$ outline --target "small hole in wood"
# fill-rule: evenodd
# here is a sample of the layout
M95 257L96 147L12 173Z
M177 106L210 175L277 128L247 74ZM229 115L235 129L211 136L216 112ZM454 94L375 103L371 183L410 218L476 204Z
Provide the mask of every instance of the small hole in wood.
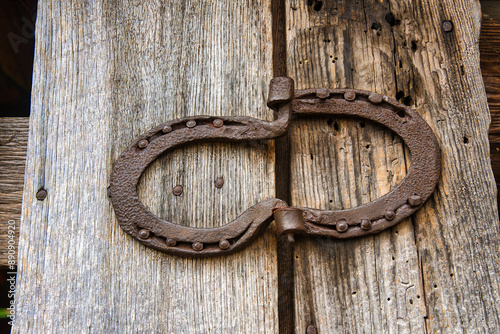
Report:
M329 203L333 203L333 200L329 200Z
M434 287L435 288L439 287L435 284Z
M469 142L469 138L466 136L464 136L463 139L464 144L468 144Z
M333 124L333 119L332 118L328 118L327 121L327 125L330 126Z
M401 22L401 20L396 19L393 13L390 12L386 14L385 19L388 24L392 27L392 26L399 25Z
M411 43L411 47L412 51L416 51L417 49L417 41L413 40Z
M333 126L336 131L339 131L340 129L340 128L337 122L335 122Z
M406 106L410 106L412 104L412 100L411 96L406 96L403 101L403 102Z
M313 154L310 154L310 159L313 160L314 158Z
M368 149L370 148L370 145L366 145L365 148Z
M373 24L372 22L371 29L374 30L379 30L383 27L382 26L379 22L374 22Z
M391 299L392 298L387 298L387 301L390 301Z
M366 126L365 123L366 122L360 122L360 127L363 128Z
M409 301L410 304L413 304L413 300L411 298Z
M404 118L406 115L404 111L403 110L399 110L397 113L398 116L402 118Z
M417 299L420 299L420 295L417 295Z
M396 94L396 100L400 100L403 99L404 95L404 92L402 91L398 91Z
M351 293L353 294L351 295L356 295L358 293L355 291Z
M323 5L323 1L317 1L315 5L314 4L313 8L315 11L320 11L322 9Z

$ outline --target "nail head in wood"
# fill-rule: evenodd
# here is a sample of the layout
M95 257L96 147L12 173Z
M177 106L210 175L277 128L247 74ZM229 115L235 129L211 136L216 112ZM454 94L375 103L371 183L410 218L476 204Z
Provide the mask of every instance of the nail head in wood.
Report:
M183 192L183 187L179 185L178 185L173 188L173 194L176 196L180 196Z
M43 188L39 190L36 194L36 198L41 201L42 201L46 198L47 194L47 191Z
M216 179L215 182L215 187L218 188L222 188L222 187L224 184L224 179L221 177L220 177Z

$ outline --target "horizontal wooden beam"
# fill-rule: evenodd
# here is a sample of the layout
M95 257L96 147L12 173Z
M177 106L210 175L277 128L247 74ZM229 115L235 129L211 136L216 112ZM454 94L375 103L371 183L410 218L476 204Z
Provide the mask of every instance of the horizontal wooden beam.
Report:
M9 266L9 261L8 250L9 240L14 240L14 244L17 249L18 234L21 210L26 155L28 135L29 117L20 117L18 118L0 118L0 266ZM15 238L12 238L12 234L8 234L11 229L15 226ZM16 258L17 251L15 254L11 254ZM11 264L13 259L11 255Z

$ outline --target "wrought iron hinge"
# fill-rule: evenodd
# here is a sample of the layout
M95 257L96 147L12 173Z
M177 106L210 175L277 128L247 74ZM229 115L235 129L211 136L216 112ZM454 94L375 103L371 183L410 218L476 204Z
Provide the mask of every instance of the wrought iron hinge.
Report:
M155 127L135 140L117 160L112 171L109 192L118 222L125 231L144 245L174 255L197 257L221 256L243 249L266 229L272 221L276 222L278 238L278 309L280 334L294 333L294 260L293 255L295 235L324 236L343 239L375 234L402 221L420 208L433 192L440 174L440 150L435 136L425 121L408 107L377 93L348 89L320 89L294 90L293 79L286 77L278 77L271 80L268 102L268 106L276 111L278 116L274 122L268 122L249 117L222 117L200 116L173 120ZM160 219L146 209L139 199L137 192L137 184L142 173L156 158L165 152L191 142L208 140L231 141L273 139L286 133L292 115L314 115L321 114L363 118L385 126L401 137L411 152L412 160L408 174L395 189L371 203L347 210L323 210L301 207L290 207L282 200L276 198L263 201L249 208L231 223L221 227L205 229L190 228ZM307 332L316 333L315 326L309 326ZM180 194L183 189L173 189Z
M344 239L377 233L403 220L420 208L433 192L440 174L440 150L433 132L422 118L408 107L377 93L348 89L318 89L294 90L293 79L286 77L278 77L271 80L268 102L268 106L278 112L277 120L268 122L250 117L221 117L199 116L174 120L157 126L135 140L122 154L115 163L111 176L109 191L117 219L123 229L133 237L145 245L170 254L185 256L206 257L229 254L244 248L254 239L275 219L279 234L291 233L313 236L325 236ZM412 161L408 174L395 189L371 203L347 210L321 210L309 208L290 207L280 199L269 199L253 205L232 222L222 227L203 229L191 228L160 219L147 210L139 200L137 186L140 176L149 165L164 152L191 142L209 140L232 141L273 139L285 134L289 125L291 115L312 115L323 114L363 118L385 126L401 137L412 154Z

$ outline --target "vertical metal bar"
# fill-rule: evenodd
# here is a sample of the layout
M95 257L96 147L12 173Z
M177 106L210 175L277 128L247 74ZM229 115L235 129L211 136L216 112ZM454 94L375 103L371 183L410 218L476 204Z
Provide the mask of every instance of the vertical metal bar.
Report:
M295 333L295 310L294 287L294 244L295 242L293 233L286 233L288 234L278 236L277 244L278 268L278 303L279 333L281 334L291 334Z
M279 334L293 334L295 331L295 313L294 290L294 236L290 232L289 234L278 236L277 242L278 282L278 307L279 329ZM286 50L287 50L286 39L286 13L284 0L272 0L273 68L273 77L284 76L288 76ZM289 143L288 133L282 137L275 140L275 174L276 196L286 202L289 202L290 196L290 189L289 185L290 177L290 166Z

